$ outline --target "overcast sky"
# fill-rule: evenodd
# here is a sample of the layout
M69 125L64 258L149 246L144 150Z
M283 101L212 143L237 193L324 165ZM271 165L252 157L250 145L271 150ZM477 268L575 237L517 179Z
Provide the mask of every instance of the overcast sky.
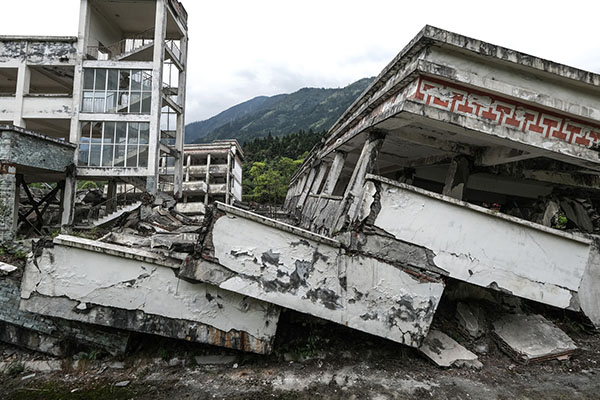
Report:
M206 119L234 105L257 96L293 92L303 87L342 87L364 77L374 76L427 24L572 66L600 73L600 42L598 33L600 6L599 1L526 1L496 1L306 0L299 1L283 0L181 0L189 15L190 44L188 65L189 69L186 123ZM32 0L10 1L2 0L0 35L77 35L79 0Z

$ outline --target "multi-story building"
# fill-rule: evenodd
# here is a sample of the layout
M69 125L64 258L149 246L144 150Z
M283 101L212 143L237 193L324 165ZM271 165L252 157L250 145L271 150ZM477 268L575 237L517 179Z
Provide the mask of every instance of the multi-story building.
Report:
M182 176L186 69L188 36L186 11L177 0L110 1L106 0L81 0L78 37L0 37L0 124L16 126L76 145L73 161L77 172L65 175L62 224L69 224L72 220L72 206L77 179L109 181L109 186L114 188L119 181L129 183L153 193L157 191L160 181L169 182L178 198L182 193ZM161 174L159 162L163 158L174 167ZM29 180L45 179L34 174Z
M220 140L205 144L192 144L184 146L183 189L183 202L177 206L180 211L193 214L198 213L203 213L205 206L214 201L221 201L229 205L242 200L242 163L245 155L236 139L231 140Z

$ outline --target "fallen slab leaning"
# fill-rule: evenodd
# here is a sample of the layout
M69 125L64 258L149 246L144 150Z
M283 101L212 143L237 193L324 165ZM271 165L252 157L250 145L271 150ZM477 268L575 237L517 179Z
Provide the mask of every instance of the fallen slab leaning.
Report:
M21 289L21 308L29 312L76 321L133 331L149 333L257 353L270 353L279 315L278 307L206 284L185 282L176 276L179 261L147 251L70 236L62 235L54 239L54 247L44 249L40 257L28 261Z
M227 290L314 316L417 348L426 336L444 288L444 283L433 275L419 275L371 257L346 252L338 241L230 206L218 202L217 208L206 218L212 218L202 242L202 252L180 270L180 276L192 280L207 282Z

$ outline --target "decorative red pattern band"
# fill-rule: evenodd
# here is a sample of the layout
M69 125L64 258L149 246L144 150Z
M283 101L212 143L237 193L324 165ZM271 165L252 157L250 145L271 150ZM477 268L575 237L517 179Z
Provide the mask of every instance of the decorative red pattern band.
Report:
M492 121L499 125L513 128L523 132L537 134L549 139L562 141L587 147L599 146L600 142L600 126L595 126L543 110L464 87L427 78L420 78L414 98L430 106L465 115L472 115Z

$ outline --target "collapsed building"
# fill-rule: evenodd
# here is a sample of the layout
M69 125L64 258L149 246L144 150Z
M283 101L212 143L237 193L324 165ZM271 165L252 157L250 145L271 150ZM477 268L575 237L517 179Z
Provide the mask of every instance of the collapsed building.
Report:
M20 291L20 311L99 328L150 333L259 353L270 353L281 307L291 309L416 348L440 365L452 365L447 359L438 359L445 346L456 349L459 345L442 332L431 328L444 293L458 285L583 313L596 327L600 326L600 257L598 249L598 186L600 126L600 76L428 26L412 40L338 120L293 177L284 206L297 219L296 227L220 202L207 207L202 217L191 218L179 213L175 201L159 194L144 200L121 226L96 241L63 234L38 246L26 265ZM492 321L500 345L516 358L525 362L568 356L577 349L569 338L540 316L515 315ZM529 352L518 335L551 343L541 351ZM464 305L459 311L463 318L475 321L477 312ZM477 357L465 349L460 356L463 362L476 362ZM480 328L466 327L479 335Z
M236 139L230 140L217 140L211 143L201 144L186 144L184 148L183 187L183 201L177 204L178 211L192 215L205 213L206 206L217 201L229 204L242 201L242 165L244 157L244 153Z

